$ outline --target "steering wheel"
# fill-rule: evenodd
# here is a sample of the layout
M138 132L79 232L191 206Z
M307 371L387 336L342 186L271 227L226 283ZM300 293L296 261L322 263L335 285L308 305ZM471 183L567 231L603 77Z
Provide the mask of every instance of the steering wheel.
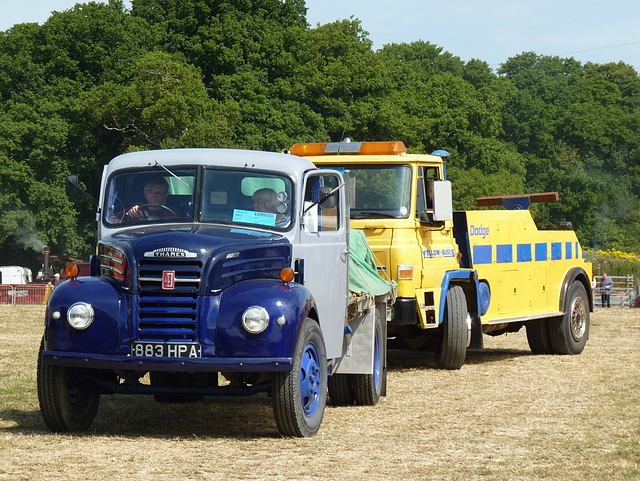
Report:
M143 204L139 205L139 209L142 213L145 219L150 219L149 207L159 207L169 212L172 216L177 217L178 215L177 213L170 208L164 205L158 204L149 203L147 204Z
M108 219L110 222L121 223L126 214L126 210L123 202L116 196L113 201L108 210ZM117 219L115 215L117 213L121 213L121 216Z

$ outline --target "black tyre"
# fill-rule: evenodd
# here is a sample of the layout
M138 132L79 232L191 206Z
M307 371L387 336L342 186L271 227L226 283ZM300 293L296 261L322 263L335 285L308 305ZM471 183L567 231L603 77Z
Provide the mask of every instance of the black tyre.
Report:
M52 431L59 432L75 432L87 430L95 418L99 406L100 394L96 387L85 381L86 370L74 368L48 365L42 360L43 342L40 347L37 370L37 387L40 409L45 422Z
M157 372L153 371L149 372L150 384L155 387L163 387L172 385L173 380L172 378L172 374L168 372ZM179 402L177 395L171 394L154 394L154 401L161 403L172 403Z
M467 306L465 295L461 286L455 285L451 285L447 291L443 322L440 328L441 334L441 338L436 350L436 363L438 368L452 370L460 369L464 363L466 355L468 337Z
M589 303L587 293L583 284L578 281L574 281L569 288L566 300L564 315L562 317L548 321L550 340L555 354L579 354L583 351L589 334L590 318Z
M548 325L548 319L539 319L541 320L530 321L526 323L526 330L528 342L532 352L535 354L553 354L554 352L551 342Z
M273 383L273 397L275 420L281 435L288 436L309 437L315 435L319 429L323 418L326 403L327 387L327 363L325 345L319 326L313 319L307 318L303 324L294 354L294 363L292 371L288 372L276 373Z
M152 371L149 373L151 386L194 387L199 387L207 386L209 375L208 373L193 373ZM205 396L200 394L158 394L153 396L156 402L165 403L192 403L204 401Z
M334 374L328 378L328 388L331 404L335 406L348 406L353 405L355 401L353 383L353 376L350 374Z
M374 362L372 374L356 374L353 378L353 386L356 404L361 405L373 405L377 404L385 389L387 372L386 363L386 325L383 321L384 317L382 309L385 309L384 304L376 306L375 332L374 337Z

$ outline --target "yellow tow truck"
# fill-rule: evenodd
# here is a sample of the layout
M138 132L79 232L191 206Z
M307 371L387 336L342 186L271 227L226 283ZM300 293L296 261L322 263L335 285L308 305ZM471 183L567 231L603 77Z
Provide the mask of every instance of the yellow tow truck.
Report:
M398 283L398 295L388 327L389 340L413 349L434 346L438 368L458 369L463 365L468 348L482 348L484 334L495 335L518 331L525 325L530 347L535 354L580 354L584 348L589 334L590 312L594 311L591 287L592 267L584 259L583 252L575 234L567 223L560 230L546 231L538 230L528 209L532 202L558 201L557 193L531 194L477 199L480 206L501 205L504 209L453 212L451 184L446 178L446 151L435 151L431 155L408 154L403 142L342 142L293 144L289 154L306 157L319 167L337 170L343 175L350 211L351 228L363 230L376 259L380 275Z

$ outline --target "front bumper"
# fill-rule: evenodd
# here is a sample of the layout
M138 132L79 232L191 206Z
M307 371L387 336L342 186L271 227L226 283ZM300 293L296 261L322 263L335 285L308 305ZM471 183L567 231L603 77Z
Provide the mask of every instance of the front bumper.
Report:
M293 358L213 358L209 357L195 358L180 358L146 357L111 355L104 355L89 353L50 351L45 350L42 355L44 362L50 365L95 369L133 371L161 371L184 372L282 372L291 371L293 367Z

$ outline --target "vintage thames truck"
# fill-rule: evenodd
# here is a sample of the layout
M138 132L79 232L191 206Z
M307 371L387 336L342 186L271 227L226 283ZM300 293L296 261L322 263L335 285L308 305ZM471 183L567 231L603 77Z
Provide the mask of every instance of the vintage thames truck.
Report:
M91 276L79 277L72 263L66 269L68 279L52 292L46 311L45 329L39 354L37 384L41 412L48 427L59 432L87 430L96 416L101 395L118 393L151 395L160 402L198 401L205 396L268 394L272 397L277 428L285 436L312 436L319 430L328 393L333 404L376 404L386 389L386 327L395 295L395 286L379 277L363 233L350 231L343 177L338 171L320 170L307 159L279 153L214 149L180 149L130 153L117 157L104 167L97 209L98 245L91 262ZM67 193L81 192L76 176L68 176Z

